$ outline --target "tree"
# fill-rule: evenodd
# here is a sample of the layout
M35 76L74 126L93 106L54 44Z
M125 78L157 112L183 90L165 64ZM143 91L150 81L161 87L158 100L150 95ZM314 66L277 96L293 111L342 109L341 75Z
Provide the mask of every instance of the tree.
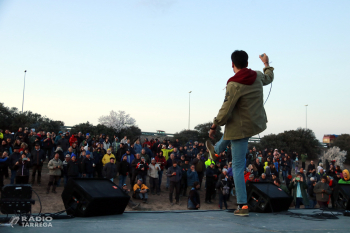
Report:
M94 125L90 124L88 120L86 123L81 123L73 126L71 130L71 133L75 133L82 132L83 134L90 133L92 135L96 135L97 133L97 131Z
M179 140L180 143L184 144L190 141L191 140L195 141L199 139L199 132L196 130L186 130L186 129L179 132L175 133L174 138Z
M335 164L336 166L339 165L343 170L343 164L345 161L347 153L347 151L340 151L340 148L335 146L331 148L327 150L327 151L324 155L324 159L328 160L328 162L335 160Z
M297 152L300 154L303 153L307 153L310 158L317 158L317 155L320 151L320 144L318 140L317 140L313 131L309 129L298 128L297 130L284 131L284 132L277 135L273 134L267 135L261 138L260 142L263 148L270 148L274 149L276 148L280 150L282 149L288 153Z
M332 145L340 148L341 150L345 150L347 152L346 161L348 164L350 161L350 135L348 134L342 134L335 138Z
M134 125L136 122L134 118L131 118L129 114L127 114L123 111L118 111L118 113L112 110L109 115L105 116L101 116L98 120L99 123L107 127L112 128L118 133L122 130Z
M141 129L139 127L135 126L131 126L125 129L122 129L117 135L119 138L120 139L124 137L125 136L129 136L127 137L131 140L131 144L132 143L138 138L141 136Z
M198 136L199 140L201 140L205 141L209 139L209 132L211 127L213 123L212 122L209 122L205 123L196 125L194 129L198 131ZM221 126L217 126L216 131L214 138L215 142L219 141L222 137L223 133L221 131Z

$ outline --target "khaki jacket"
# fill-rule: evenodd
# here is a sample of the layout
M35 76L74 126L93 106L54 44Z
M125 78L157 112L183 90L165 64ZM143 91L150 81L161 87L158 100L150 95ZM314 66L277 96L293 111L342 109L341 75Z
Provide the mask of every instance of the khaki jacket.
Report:
M216 118L214 118L214 124L222 126L225 125L224 140L238 140L256 135L262 132L266 129L267 117L264 107L263 90L263 86L270 84L274 80L273 67L267 67L263 69L264 73L257 71L257 76L255 82L251 85L246 85L235 82L229 82L226 88L226 93L224 102Z
M56 160L54 158L50 160L48 164L49 171L49 175L60 176L61 176L61 171L63 168L63 164L61 160L60 159ZM59 166L60 166L60 169L56 168Z

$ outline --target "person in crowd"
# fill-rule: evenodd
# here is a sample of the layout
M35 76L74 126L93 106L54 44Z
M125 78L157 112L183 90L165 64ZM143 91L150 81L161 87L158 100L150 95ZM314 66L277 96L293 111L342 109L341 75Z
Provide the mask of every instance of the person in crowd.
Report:
M299 209L301 204L305 205L303 206L307 206L309 205L309 201L307 196L306 189L308 188L306 183L303 178L300 174L297 174L297 175L292 181L289 185L289 189L293 189L293 195L296 209Z
M194 160L193 158L192 164L195 165L195 169L198 175L199 183L201 187L202 182L206 169L204 161L201 158L201 154L197 154L197 156ZM191 184L192 185L188 187L190 187L193 185Z
M335 169L333 164L330 164L330 167L328 171L327 172L327 176L329 176L335 178L336 176L336 174Z
M142 153L142 144L141 146L140 141L141 140L137 139L134 144L134 147L135 153L144 154L147 152ZM144 156L143 154L142 156Z
M83 159L82 164L82 177L87 178L93 178L94 172L96 166L93 159L90 156L90 151L87 151L86 153L86 157Z
M316 193L316 198L318 205L319 203L320 208L328 208L328 202L329 198L332 193L332 191L328 184L327 178L326 176L322 176L321 179L321 181L317 182L315 186L314 187L314 193Z
M0 183L0 190L2 190L2 188L4 185L4 177L8 171L8 161L9 159L8 152L6 151L2 152L0 152Z
M194 182L192 187L189 193L188 201L187 206L188 209L191 210L198 210L200 207L200 197L198 191L200 189L200 185L198 181Z
M29 180L29 170L32 164L31 165L31 160L28 158L27 158L25 154L22 154L20 159L16 162L13 168L15 171L16 169L16 184L28 184Z
M246 181L246 185L250 184L252 182L259 182L259 179L256 179L254 174L250 174L248 180Z
M275 179L274 178L273 183L282 190L289 195L290 193L288 188L284 185L282 185L280 180L279 179Z
M173 152L167 160L167 162L165 168L167 170L171 167L172 167L174 162L176 162L174 156ZM168 175L167 177L166 190L168 190L169 186L170 179Z
M114 159L114 163L116 159L115 156L111 153L111 149L107 149L107 154L104 155L102 159L102 163L104 167L105 165L106 164L110 162L110 158L113 157Z
M160 165L156 163L156 159L154 158L152 158L151 163L149 166L148 172L149 180L150 184L151 192L153 195L157 193L157 195L160 195L159 186L159 179L158 181L159 175Z
M68 181L68 164L71 159L71 156L68 154L66 154L65 159L62 164L63 168L62 172L63 174L64 181L64 185L65 187Z
M146 186L146 180L147 174L149 167L144 157L141 157L141 161L137 164L136 169L137 173L137 177L138 179L141 178Z
M222 209L222 204L223 202L226 210L228 209L227 202L230 192L230 188L231 189L233 185L227 174L227 169L223 168L222 173L219 178L217 183L216 184L216 190L218 190L219 200L219 208Z
M263 183L267 183L271 181L268 179L266 174L264 173L260 176L259 181L259 182Z
M321 169L324 170L323 165L323 163L319 163L319 165L317 167L317 173L319 173Z
M67 152L70 145L69 142L69 138L68 140L62 132L61 137L62 138L58 140L57 145L58 146L60 146L62 148L63 152Z
M167 173L167 177L169 177L169 200L171 205L173 205L173 194L175 188L176 192L175 190L175 196L176 204L179 205L179 201L180 187L182 174L181 167L180 169L177 165L177 161L173 160L173 164L172 166L168 168ZM172 154L173 159L174 159L174 156Z
M136 203L134 202L130 199L128 203L128 206L134 210L136 210L140 207L140 203ZM122 187L122 191L128 195L129 195L130 191L130 188L129 190L126 184L121 185L119 186Z
M308 157L306 153L302 153L301 155L302 167L305 171L305 166L306 160Z
M73 143L77 143L78 142L77 135L76 133L73 133L69 139L69 143L71 147L73 144Z
M213 203L211 201L212 196L215 191L215 186L217 175L215 172L214 168L215 166L212 162L208 168L207 166L206 173L206 188L205 203L209 204Z
M57 193L56 191L56 187L58 180L61 176L61 171L63 168L63 164L61 160L59 158L59 153L56 152L53 159L52 159L48 162L49 176L49 181L46 193L48 195L52 185L52 193Z
M193 187L194 183L197 182L200 186L198 174L196 170L195 169L195 165L192 164L190 167L190 169L186 171L187 175L186 173L187 179L187 187ZM189 162L188 160L185 161Z
M112 144L113 150L113 154L114 152L116 156L116 160L118 160L117 155L117 151L119 150L120 146L119 138L115 136L114 141Z
M143 200L143 203L148 203L148 198L149 188L144 184L142 179L138 179L136 184L133 187L134 192L133 197L137 199Z
M110 162L105 164L105 166L103 168L102 174L104 178L110 179L113 183L115 176L116 178L117 172L115 164L115 159L114 157L110 157Z
M337 165L335 171L337 173L342 173L342 171L339 165Z
M307 172L307 176L310 177L316 177L316 170L315 165L313 160L311 160L309 166L308 164Z
M111 145L108 139L109 138L105 138L104 142L103 143L103 147L107 152L109 150Z
M164 146L163 144L161 151L162 149L163 155L167 161L169 158L169 153L173 152L174 149L167 149L165 144Z
M130 171L131 167L130 163L128 163L127 159L127 155L123 155L123 158L119 165L119 170L118 168L119 176L119 186L122 187L122 186L126 181L127 176Z
M141 159L140 154L136 154L136 158L132 161L131 166L132 169L131 172L132 175L131 176L130 182L132 186L133 187L135 183L135 179L137 178L138 173L137 166L141 161Z
M307 194L308 192L309 203L308 208L312 209L315 208L315 207L317 203L316 197L316 193L314 191L314 186L315 186L317 182L315 181L316 179L315 177L311 177L309 182L308 183Z
M79 166L80 168L79 162L78 162L75 154L73 153L71 156L71 158L67 165L67 171L68 181L71 178L78 178L79 176L79 169L80 171Z
M15 146L13 150L13 152L9 157L8 163L11 170L11 178L10 183L13 184L15 183L15 180L17 172L14 168L14 167L17 162L21 158L21 154L19 152L19 146Z
M287 157L284 157L281 164L282 171L283 183L287 182L286 181L287 175L288 177L289 164L287 160Z
M342 172L343 178L342 178L337 182L340 184L350 184L350 178L349 171L346 169L345 168Z
M215 162L213 158L212 159L210 155L207 161L205 161L206 170L211 164L214 164L215 166Z
M322 167L320 170L316 175L317 180L318 182L322 180L320 179L324 176L326 176L326 174L323 169Z
M103 154L101 152L101 148L96 148L95 150L94 148L93 155L93 159L96 166L95 167L95 173L96 173L98 178L102 178L102 171L103 167L102 162Z
M158 171L159 177L159 188L161 187L162 179L165 166L166 168L167 163L162 151L161 150L155 158L158 165L159 163L160 167L160 170Z
M253 169L255 177L260 177L263 172L264 174L264 167L262 162L259 162L261 161L257 158L253 164Z
M295 173L297 173L299 169L299 163L298 156L295 156L294 163Z
M35 149L33 150L31 154L32 156L32 177L31 184L34 185L35 181L36 172L38 172L37 181L37 183L40 187L41 183L41 173L43 165L44 160L45 162L46 156L44 151L40 149L40 144L38 143L35 144Z
M145 158L145 161L148 165L151 161L149 156L146 152L146 150L144 147L142 150L141 148L141 152L140 156Z

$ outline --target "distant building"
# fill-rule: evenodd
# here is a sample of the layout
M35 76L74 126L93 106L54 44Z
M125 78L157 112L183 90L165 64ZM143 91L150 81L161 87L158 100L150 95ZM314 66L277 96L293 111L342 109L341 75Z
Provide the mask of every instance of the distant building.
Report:
M323 143L328 144L329 144L333 143L334 139L338 137L340 135L330 134L325 134L323 138Z

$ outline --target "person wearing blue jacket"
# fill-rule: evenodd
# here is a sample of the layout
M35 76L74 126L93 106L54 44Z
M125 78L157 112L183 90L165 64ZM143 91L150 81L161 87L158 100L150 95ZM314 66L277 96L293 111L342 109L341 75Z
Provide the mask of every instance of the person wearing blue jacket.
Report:
M193 187L194 182L199 182L199 178L197 173L195 169L195 165L191 165L190 170L187 171L187 186L189 187Z
M86 153L86 157L83 159L82 164L82 174L83 178L93 178L93 176L96 165L90 155L90 153L88 150Z
M134 143L134 148L136 155L137 153L140 154L142 149L142 145L141 145L139 140L136 140L135 145Z

